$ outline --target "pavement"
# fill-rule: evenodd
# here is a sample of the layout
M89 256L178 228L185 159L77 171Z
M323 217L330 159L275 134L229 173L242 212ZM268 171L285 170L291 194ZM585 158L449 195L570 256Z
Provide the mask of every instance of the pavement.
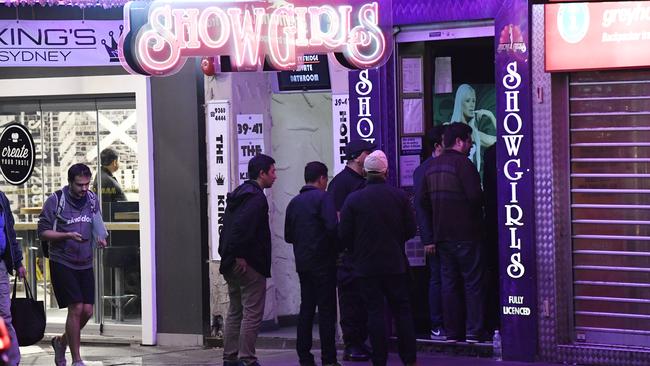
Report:
M87 366L168 365L222 365L222 349L218 348L190 347L142 346L135 344L83 344L81 352ZM487 358L455 356L444 353L437 353L419 352L418 357L418 365L423 366L548 366L556 364L544 363L500 362ZM264 366L299 366L294 349L258 349L259 363ZM43 342L36 345L21 348L22 357L21 366L53 365L53 352L48 343ZM371 362L349 362L341 361L342 366L369 366ZM387 366L402 365L397 355L391 354ZM71 365L71 358L68 351L68 365ZM314 352L317 360L319 360L319 352ZM339 358L343 355L339 352Z

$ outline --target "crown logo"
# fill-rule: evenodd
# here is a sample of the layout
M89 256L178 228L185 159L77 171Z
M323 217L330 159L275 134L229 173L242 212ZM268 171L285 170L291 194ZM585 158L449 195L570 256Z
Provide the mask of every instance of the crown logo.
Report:
M225 181L225 178L220 172L215 178L217 185L221 186L224 185Z
M114 37L114 32L110 30L109 35L111 44L110 47L107 45L107 41L104 39L101 40L101 42L104 46L109 56L109 61L112 62L119 62L118 48L118 44ZM125 26L121 25L119 27L120 33L120 37L122 34L124 27Z

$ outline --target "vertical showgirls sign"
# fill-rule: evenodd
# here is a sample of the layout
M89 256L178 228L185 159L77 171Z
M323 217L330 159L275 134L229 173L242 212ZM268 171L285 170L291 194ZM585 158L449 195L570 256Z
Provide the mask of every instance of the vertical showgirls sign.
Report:
M321 1L301 0L289 2L283 0L234 2L208 1L157 1L150 2L129 2L124 9L125 30L121 40L121 61L124 67L132 73L162 76L172 74L182 67L187 57L198 56L218 57L221 68L234 71L292 70L298 67L304 54L323 53L335 53L339 62L352 69L365 69L380 66L387 60L393 50L391 1L377 1L337 0Z

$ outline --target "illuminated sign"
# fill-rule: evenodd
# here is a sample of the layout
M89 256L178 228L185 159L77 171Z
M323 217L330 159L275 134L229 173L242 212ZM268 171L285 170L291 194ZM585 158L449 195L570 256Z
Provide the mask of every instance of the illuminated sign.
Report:
M650 65L650 2L610 2L553 4L545 5L545 62L546 72L596 69L642 67Z
M120 44L122 65L131 72L147 75L167 75L179 71L188 56L221 56L220 63L229 65L228 69L236 71L262 71L266 65L274 70L296 70L299 66L303 55L318 53L335 53L343 65L353 68L364 69L382 65L391 54L392 41L391 2L382 1L381 12L379 2L351 0L347 1L333 0L320 4L316 1L299 0L292 3L282 0L266 1L157 1L149 2L129 2L124 9L125 29Z

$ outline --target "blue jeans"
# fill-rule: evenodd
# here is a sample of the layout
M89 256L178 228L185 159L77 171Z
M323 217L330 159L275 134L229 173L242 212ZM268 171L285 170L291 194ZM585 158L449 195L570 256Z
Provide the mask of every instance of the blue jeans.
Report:
M429 289L428 296L431 326L432 330L438 327L443 327L442 301L441 290L441 273L440 258L438 253L428 256L429 266L430 270Z
M20 352L15 330L12 324L12 318L10 309L11 301L11 285L4 261L0 260L0 315L4 320L12 344L6 354L8 358L8 365L13 366L18 365L20 361Z

